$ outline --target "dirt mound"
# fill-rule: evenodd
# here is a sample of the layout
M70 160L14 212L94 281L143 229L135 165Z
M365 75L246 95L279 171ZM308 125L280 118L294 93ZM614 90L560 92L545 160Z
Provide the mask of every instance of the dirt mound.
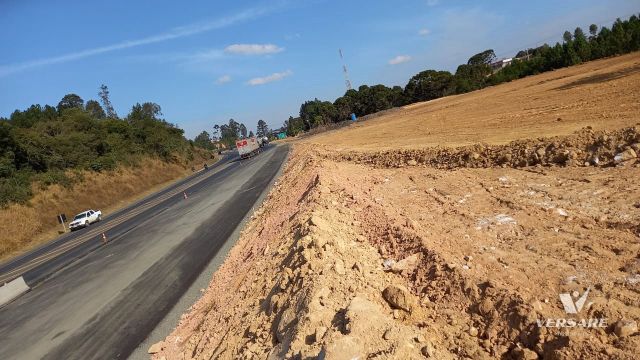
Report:
M377 167L398 167L422 165L443 169L452 169L464 167L476 168L503 167L523 167L537 165L548 166L552 165L565 166L610 166L635 163L640 152L640 125L615 131L593 131L591 127L584 128L570 136L543 138L532 140L517 140L505 145L485 145L481 144L456 148L435 148L373 152L336 152L326 149L324 156L337 160L345 160Z
M342 359L346 354L363 357L373 353L378 358L418 359L423 357L422 352L435 353L434 342L428 337L423 324L419 322L421 311L415 296L404 286L405 282L399 274L384 269L382 256L366 241L352 208L353 199L337 189L336 184L322 180L313 159L300 156L288 163L283 180L270 195L262 209L257 211L258 217L249 224L238 246L234 247L228 260L216 274L205 296L193 308L191 314L183 319L178 329L163 343L155 347L164 349L157 355L172 358L307 358ZM382 295L387 288L396 289L396 302ZM438 350L444 358L452 358L444 348ZM294 190L285 195L278 192L284 188ZM398 296L403 296L404 305L398 306Z
M549 358L602 357L632 358L640 340L637 335L638 307L638 241L632 227L640 221L640 213L627 199L640 195L640 187L624 185L626 178L640 175L638 167L590 168L551 168L542 173L506 168L445 170L423 167L377 169L342 161L323 160L312 146L296 146L281 180L258 211L203 296L163 345L158 357L206 359L210 358L333 359L358 357L376 359L461 358ZM595 329L541 327L543 321L566 317L558 293L583 293L589 289L589 302L581 316L606 319L607 327Z

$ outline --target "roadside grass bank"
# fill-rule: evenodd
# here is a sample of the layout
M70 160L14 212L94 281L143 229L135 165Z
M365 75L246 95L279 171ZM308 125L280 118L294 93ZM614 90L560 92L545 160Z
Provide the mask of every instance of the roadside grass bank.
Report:
M0 239L0 261L10 258L55 238L62 231L62 227L56 220L57 214L64 213L69 220L77 213L87 209L101 209L104 216L159 190L180 179L193 173L192 168L199 169L206 162L210 163L219 159L212 160L211 155L204 151L196 151L192 161L182 160L167 162L161 159L147 158L140 161L137 166L122 166L114 170L101 172L85 171L77 173L81 179L69 187L58 185L51 185L42 189L39 184L33 184L34 196L25 204L12 204L4 208L0 208L0 228L2 232Z

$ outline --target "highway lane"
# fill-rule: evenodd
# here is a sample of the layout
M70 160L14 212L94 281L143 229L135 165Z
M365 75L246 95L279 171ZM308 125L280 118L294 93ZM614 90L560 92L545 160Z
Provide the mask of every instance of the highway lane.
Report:
M287 148L279 145L251 159L223 164L209 176L188 188L189 199L183 200L181 194L176 194L111 228L114 234L106 245L98 245L86 255L63 267L28 293L0 309L0 359L33 359L37 358L66 359L100 359L125 358L147 335L171 308L225 242L272 180L286 157Z
M23 276L28 285L33 286L61 267L93 250L102 245L102 234L107 235L107 240L113 240L128 229L137 224L145 215L139 216L142 212L148 211L147 216L156 212L153 206L163 205L164 201L176 195L181 196L190 186L204 179L217 173L220 168L228 164L237 158L237 151L225 153L220 160L206 170L200 171L181 180L122 209L103 217L103 221L87 228L67 233L54 240L17 257L0 264L0 284L10 281L19 276Z

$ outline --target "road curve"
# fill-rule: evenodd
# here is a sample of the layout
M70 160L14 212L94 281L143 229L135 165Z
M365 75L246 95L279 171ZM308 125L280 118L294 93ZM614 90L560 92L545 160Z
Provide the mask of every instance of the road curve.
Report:
M38 284L31 291L0 309L0 359L110 359L126 358L171 308L223 245L274 177L287 156L288 148L284 146L273 147L253 158L242 161L223 161L215 168L189 178L107 218L99 225L55 241L1 267L2 274L22 268L22 274L30 285ZM107 231L109 243L102 244L100 234ZM183 199L182 192L189 194L188 199Z

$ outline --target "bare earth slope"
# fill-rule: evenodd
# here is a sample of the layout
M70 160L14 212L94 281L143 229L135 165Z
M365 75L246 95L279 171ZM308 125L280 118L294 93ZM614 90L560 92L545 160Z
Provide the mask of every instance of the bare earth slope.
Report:
M346 130L339 130L313 137L310 142L354 150L374 150L401 149L432 146L458 146L478 143L503 144L516 139L533 138L544 136L566 135L586 126L592 126L595 130L606 129L615 129L640 122L640 53L634 53L620 57L596 61L582 65L550 72L470 93L407 106L387 115L355 125Z
M537 76L473 93L411 106L344 129L310 137L295 145L281 179L246 228L208 288L171 335L151 349L157 358L177 359L244 358L342 359L499 358L534 359L614 358L634 359L640 346L640 183L640 116L640 54L630 54ZM544 326L548 319L597 320L603 326L594 328ZM568 293L574 305L588 291L584 307L576 314L567 314L558 295Z

